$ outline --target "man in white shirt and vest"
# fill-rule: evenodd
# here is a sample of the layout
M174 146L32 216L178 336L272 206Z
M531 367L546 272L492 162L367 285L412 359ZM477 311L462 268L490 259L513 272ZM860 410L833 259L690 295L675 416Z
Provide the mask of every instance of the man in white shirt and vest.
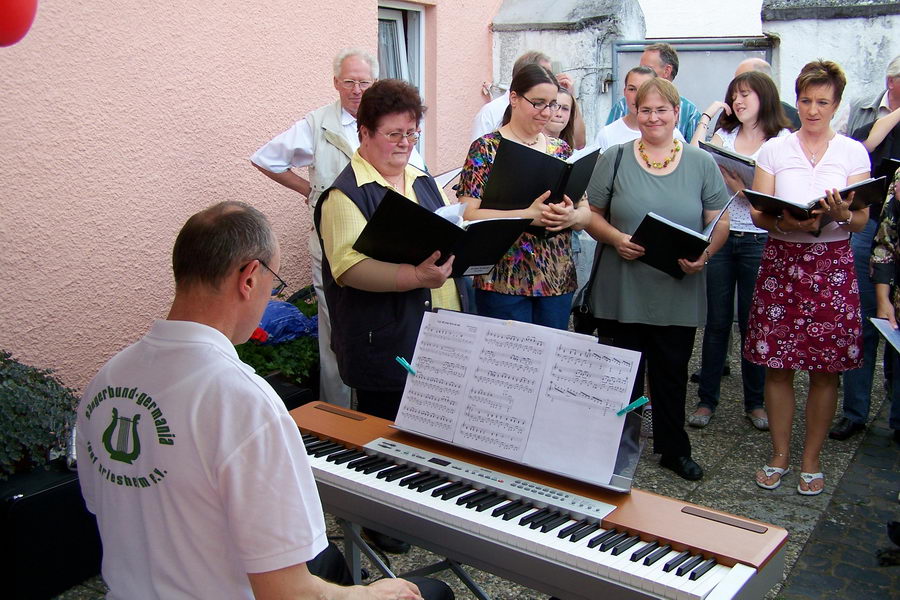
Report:
M103 575L111 599L236 598L320 598L358 600L453 598L446 585L434 580L423 580L422 595L414 583L398 579L378 581L369 586L344 587L326 582L314 573L346 572L339 552L328 544L321 505L299 430L275 391L237 356L234 345L245 342L257 326L271 296L282 290L279 245L264 214L241 202L222 202L191 217L179 233L172 255L176 294L167 318L156 321L144 337L112 358L88 385L78 409L77 426L79 480L88 509L96 515L103 544Z
M378 78L378 66L374 57L361 49L347 48L338 53L334 60L333 85L339 96L338 101L316 109L255 152L250 159L253 165L269 178L304 197L311 210L315 207L319 195L328 188L350 161L359 144L356 122L356 114L363 92ZM312 261L312 276L318 302L318 321L320 368L320 400L345 407L350 407L350 390L340 378L335 357L330 345L331 337L330 318L322 286L322 261L321 250L314 228L310 224L308 248ZM409 163L424 170L424 164L420 155L414 149ZM309 167L309 179L305 179L291 169L301 167Z

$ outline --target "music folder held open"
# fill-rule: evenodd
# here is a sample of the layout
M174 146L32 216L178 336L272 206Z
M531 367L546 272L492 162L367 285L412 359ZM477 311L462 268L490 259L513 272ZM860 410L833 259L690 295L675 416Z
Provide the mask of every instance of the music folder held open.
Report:
M638 352L598 344L593 337L520 322L506 321L448 311L425 313L411 366L416 374L409 373L395 425L402 430L619 491L629 491L639 455L639 420L635 414L616 415L629 403L640 356Z
M443 264L451 255L455 256L453 266L452 277L487 274L531 223L529 219L513 218L487 219L458 225L433 212L389 189L353 246L354 250L377 260L393 263L418 265L438 250L442 253L437 265Z

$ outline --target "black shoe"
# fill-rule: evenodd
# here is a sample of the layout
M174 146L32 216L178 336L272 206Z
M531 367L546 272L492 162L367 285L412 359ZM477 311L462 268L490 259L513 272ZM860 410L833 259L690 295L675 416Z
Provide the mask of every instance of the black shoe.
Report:
M731 374L731 370L730 365L726 363L723 368L722 376L730 376Z
M672 470L681 477L687 480L694 481L700 480L703 476L703 469L689 456L679 456L663 455L660 460L659 464L663 467Z
M689 378L691 383L699 383L701 370L699 369L698 369L692 373Z
M864 430L865 429L865 425L853 421L846 417L842 417L837 424L829 431L829 438L843 441Z
M894 442L900 443L900 430L893 430L893 438Z
M410 551L410 544L406 542L370 529L365 528L362 530L365 538L372 545L386 553L397 554L404 554Z

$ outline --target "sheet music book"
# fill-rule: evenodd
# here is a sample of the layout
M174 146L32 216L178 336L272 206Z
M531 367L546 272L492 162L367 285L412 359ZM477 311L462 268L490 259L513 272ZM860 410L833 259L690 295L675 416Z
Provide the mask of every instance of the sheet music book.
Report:
M355 250L375 259L393 263L418 265L436 250L441 250L441 258L437 264L443 264L451 255L455 255L452 277L487 274L530 224L530 219L490 219L460 224L456 224L409 200L393 190L388 190L385 196L353 246Z
M896 351L900 352L900 330L893 329L887 319L884 319L871 317L870 321L884 338Z
M746 187L751 187L755 173L756 161L749 157L726 149L716 145L700 141L698 146L712 155L720 169L728 170L736 174L743 182ZM729 190L732 192L737 190Z
M450 311L440 311L424 315L412 363L416 376L409 373L395 424L399 429L598 485L608 485L613 474L625 418L615 414L628 404L638 368L640 353L598 344L594 337L519 322L505 321Z
M783 210L787 211L798 220L806 220L816 216L812 211L820 207L818 202L826 196L819 196L811 200L799 201L784 199L748 189L743 190L747 199L756 210L775 216L781 215ZM838 190L845 200L850 192L856 192L850 206L850 210L858 210L871 204L882 200L884 177L870 178ZM822 226L828 223L823 220Z
M877 178L881 177L885 177L884 188L885 197L893 180L895 173L900 167L900 160L893 158L883 158L879 165L875 169L873 177Z
M541 195L550 190L551 194L546 203L561 202L565 193L575 204L581 199L586 190L600 153L600 146L592 146L576 152L566 161L504 138L500 142L481 199L481 208L508 210L527 208Z
M722 216L732 203L737 194L734 194L711 222L700 233L652 212L647 214L631 237L631 241L645 248L645 253L639 260L678 279L682 279L686 275L677 262L680 257L695 262L709 245L712 233Z

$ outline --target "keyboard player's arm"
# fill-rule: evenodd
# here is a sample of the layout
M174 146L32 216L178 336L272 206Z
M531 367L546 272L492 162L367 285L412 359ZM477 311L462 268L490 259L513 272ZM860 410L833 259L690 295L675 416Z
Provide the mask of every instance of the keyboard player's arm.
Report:
M282 569L260 573L247 573L256 600L317 600L325 597L331 600L423 600L417 587L412 583L402 579L381 579L367 586L358 586L344 587L329 583L311 574L304 562Z

